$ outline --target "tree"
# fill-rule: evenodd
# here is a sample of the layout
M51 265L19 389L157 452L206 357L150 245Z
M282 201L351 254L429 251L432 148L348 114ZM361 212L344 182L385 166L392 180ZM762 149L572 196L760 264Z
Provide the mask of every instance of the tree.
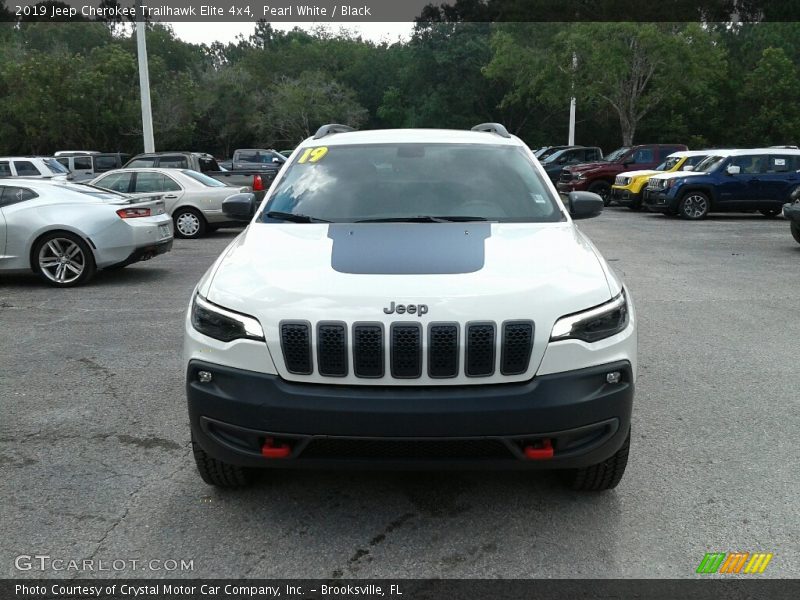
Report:
M742 106L747 106L746 117L746 125L741 118L736 119L737 129L746 143L763 146L773 144L797 143L800 139L800 118L794 98L800 88L800 80L797 67L781 48L765 48L754 70L747 75L741 98Z
M326 123L336 122L355 127L360 126L367 118L367 111L357 102L353 91L322 72L316 71L308 71L295 78L285 76L281 78L272 91L268 119L269 126L263 131L269 136L273 131L281 136L280 141L296 143L309 136L320 126Z
M639 122L655 109L675 98L684 102L699 97L718 80L724 64L724 53L715 42L713 36L697 24L579 23L556 36L559 46L551 73L561 75L560 85L556 84L565 100L568 96L567 86L573 75L570 70L573 55L577 57L577 67L574 72L576 96L587 101L601 100L613 109L618 117L623 145L632 145Z

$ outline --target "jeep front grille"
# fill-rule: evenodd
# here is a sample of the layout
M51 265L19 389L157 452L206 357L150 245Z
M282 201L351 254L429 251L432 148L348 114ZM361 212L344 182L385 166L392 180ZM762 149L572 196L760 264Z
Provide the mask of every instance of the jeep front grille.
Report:
M504 376L520 375L528 371L533 345L535 328L532 320L505 321L498 330L494 322L471 322L466 325L462 342L460 327L455 323L432 323L427 326L412 322L397 322L388 326L388 340L384 324L375 322L353 324L351 337L346 323L337 321L320 321L315 329L306 321L281 321L280 326L280 341L287 372L299 375L311 375L314 371L314 358L316 358L316 373L326 377L343 377L349 375L352 363L352 374L359 378L381 379L388 373L393 379L419 379L427 369L427 376L434 379L455 377L462 373L469 377L490 377L498 370ZM500 338L499 349L497 342L498 334Z

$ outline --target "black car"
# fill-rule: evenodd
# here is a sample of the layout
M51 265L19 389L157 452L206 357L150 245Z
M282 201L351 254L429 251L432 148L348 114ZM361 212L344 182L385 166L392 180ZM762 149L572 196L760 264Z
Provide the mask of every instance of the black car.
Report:
M796 188L790 196L794 203L786 203L783 208L783 214L790 222L790 230L792 235L796 242L800 244L800 187Z
M552 153L544 155L544 158L540 157L539 159L547 174L553 183L557 182L562 170L565 166L569 166L602 160L603 156L602 150L598 147L570 146L566 146Z

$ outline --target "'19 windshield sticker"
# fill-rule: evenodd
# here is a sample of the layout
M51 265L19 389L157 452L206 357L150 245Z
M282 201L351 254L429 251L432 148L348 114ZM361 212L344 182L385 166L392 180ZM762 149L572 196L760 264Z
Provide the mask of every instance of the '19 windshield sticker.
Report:
M298 160L298 164L310 163L314 163L318 162L326 155L328 151L328 147L317 147L315 148L307 148L303 153Z

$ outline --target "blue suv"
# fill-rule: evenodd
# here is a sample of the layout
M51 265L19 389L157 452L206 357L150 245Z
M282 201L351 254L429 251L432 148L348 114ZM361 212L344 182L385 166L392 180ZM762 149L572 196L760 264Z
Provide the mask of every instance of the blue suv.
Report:
M757 211L769 217L780 214L783 204L789 201L792 192L800 186L800 150L782 149L750 149L713 152L691 172L683 172L651 178L645 191L643 205L652 211L676 215L689 219L702 219L710 212Z

